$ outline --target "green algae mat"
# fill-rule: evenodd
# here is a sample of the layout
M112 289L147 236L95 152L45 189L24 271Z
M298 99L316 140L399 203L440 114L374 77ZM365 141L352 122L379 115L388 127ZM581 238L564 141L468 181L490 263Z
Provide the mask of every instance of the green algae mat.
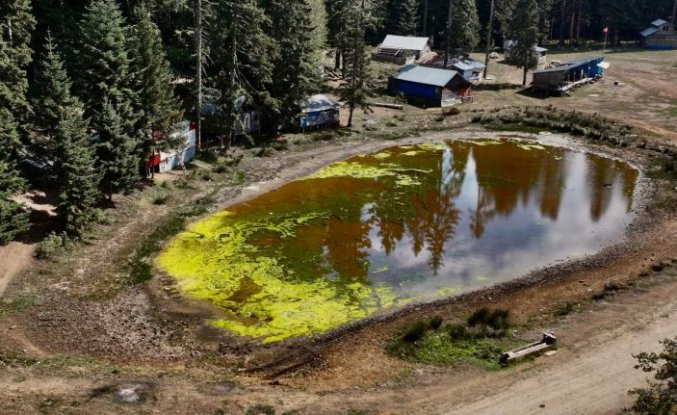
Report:
M331 164L312 175L198 221L170 242L156 260L157 268L176 279L182 294L212 304L216 311L212 326L268 343L302 335L314 335L383 310L418 301L450 296L523 275L528 271L566 259L591 253L618 238L629 221L638 172L620 161L519 140L471 140L413 146L401 146Z

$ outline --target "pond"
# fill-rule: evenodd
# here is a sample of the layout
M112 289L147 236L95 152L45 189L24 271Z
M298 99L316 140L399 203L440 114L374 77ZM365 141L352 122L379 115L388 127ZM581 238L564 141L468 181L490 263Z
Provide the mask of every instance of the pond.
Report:
M450 296L524 275L534 269L595 252L619 239L630 219L638 172L626 163L592 154L520 140L471 140L397 147L331 164L317 173L198 221L170 242L155 262L161 270L176 279L180 290L190 298L208 301L217 311L211 325L268 343L295 336L321 333L378 311L414 302Z

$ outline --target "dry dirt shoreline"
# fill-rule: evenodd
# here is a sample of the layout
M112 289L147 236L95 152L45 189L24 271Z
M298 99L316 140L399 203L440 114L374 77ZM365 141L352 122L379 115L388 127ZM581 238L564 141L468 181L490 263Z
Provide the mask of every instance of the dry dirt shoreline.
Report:
M78 364L52 371L48 377L23 368L0 369L0 392L11 399L0 404L0 413L32 413L47 395L82 402L72 413L215 413L216 408L235 415L260 402L277 407L279 413L293 409L305 414L346 414L351 408L385 414L434 413L530 413L533 402L512 402L512 412L496 412L495 402L507 401L513 388L532 388L538 385L552 385L536 396L549 396L548 408L560 408L582 390L565 386L572 382L566 377L553 384L545 381L563 369L577 377L589 367L604 367L604 338L614 332L616 353L657 343L656 337L676 330L663 315L674 316L677 287L673 265L665 270L659 288L624 294L619 308L615 303L603 306L596 314L576 314L559 324L552 312L564 302L586 302L609 281L625 283L647 279L652 267L669 264L677 254L677 222L671 217L654 216L652 211L642 211L627 242L582 261L534 274L530 278L445 301L415 306L396 314L378 318L343 329L316 341L289 342L286 346L258 347L238 342L227 344L231 339L207 330L195 330L209 313L175 296L161 277L145 288L126 289L114 298L98 302L72 298L50 299L37 310L0 319L0 349L11 348L41 358L62 354L92 358L102 362L107 369ZM405 323L432 315L441 315L450 320L457 319L475 308L485 306L508 308L533 334L555 323L564 341L563 351L554 358L505 372L487 373L472 368L442 369L396 361L382 353L386 341ZM247 199L311 172L332 161L381 148L455 136L487 137L491 132L463 130L389 142L368 140L338 144L296 154L285 154L265 161L251 176L258 183L246 185L244 191L226 190L217 197L216 207ZM152 382L155 399L140 406L120 406L109 396L86 399L90 391L105 383L140 380ZM601 397L641 381L641 375L625 368L627 357L616 370L603 372L603 380L625 379L610 389L594 389ZM224 377L239 385L223 395L204 391ZM644 158L633 150L599 149L642 165ZM57 292L70 284L86 282L87 269L80 275L65 278L67 283L41 289ZM597 410L583 413L603 413L608 402L589 395L580 402L599 402ZM124 235L112 234L107 249L114 250L124 242ZM638 342L632 335L636 320L648 327ZM482 384L493 384L499 395L479 393ZM107 362L123 365L122 375L110 374ZM266 367L264 371L232 372L232 364L240 368ZM568 361L577 355L587 364L578 366ZM137 217L139 227L154 217ZM473 400L476 409L463 408ZM279 373L273 385L268 385L272 376ZM134 220L124 231L134 231ZM70 378L77 372L86 380ZM26 398L29 407L18 402ZM304 363L288 372L288 367Z

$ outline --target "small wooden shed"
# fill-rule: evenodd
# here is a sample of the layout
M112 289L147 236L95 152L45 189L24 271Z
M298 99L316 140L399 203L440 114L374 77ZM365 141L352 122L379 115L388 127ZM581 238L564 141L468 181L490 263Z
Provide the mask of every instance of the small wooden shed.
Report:
M644 48L649 49L668 50L677 49L677 30L673 24L661 19L659 19L652 22L650 27L640 32L642 44Z

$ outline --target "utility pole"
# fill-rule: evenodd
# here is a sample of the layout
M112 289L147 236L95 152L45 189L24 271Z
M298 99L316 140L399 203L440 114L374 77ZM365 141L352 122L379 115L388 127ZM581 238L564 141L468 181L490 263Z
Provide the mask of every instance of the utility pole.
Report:
M202 0L196 0L195 23L195 36L197 56L196 67L197 65L196 80L196 93L197 97L196 101L196 133L197 149L199 153L202 149L202 139L201 135L202 125L202 120L201 115L203 96L202 80L203 70L202 49L203 45L202 28Z
M428 36L428 6L429 0L423 0L423 34L424 36ZM676 1L676 6L677 4L677 0Z
M483 76L485 80L487 79L490 57L492 42L493 27L494 11L494 0L491 0L490 7L490 13L488 26L487 31L486 53L485 60L485 66Z
M671 20L671 24L674 26L676 22L677 14L677 0L674 1L674 2L672 14Z
M446 69L449 60L449 56L451 53L452 28L452 14L453 0L449 0L449 7L447 23L448 29L447 36L446 51L444 61L444 68Z

